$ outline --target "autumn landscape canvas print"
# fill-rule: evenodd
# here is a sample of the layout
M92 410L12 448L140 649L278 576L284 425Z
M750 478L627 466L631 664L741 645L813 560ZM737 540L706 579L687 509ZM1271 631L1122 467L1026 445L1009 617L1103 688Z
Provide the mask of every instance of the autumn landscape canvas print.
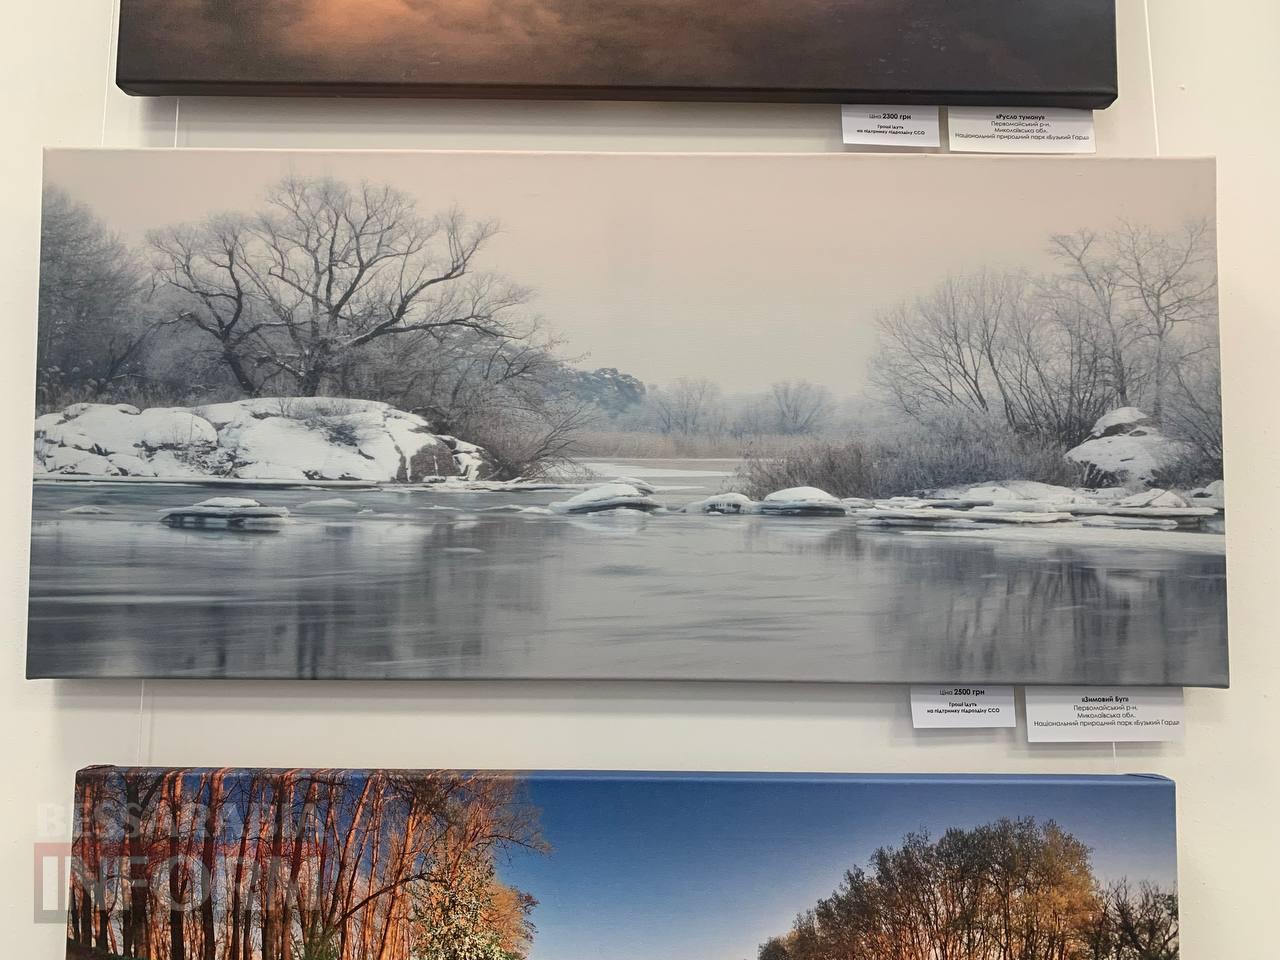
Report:
M743 0L730 4L699 0L121 0L116 80L127 92L143 94L426 96L956 103L1106 107L1117 95L1114 0L1077 0L1069 4L1040 0Z
M607 773L479 773L466 771L173 769L93 767L77 776L68 912L67 960L599 960L856 960L891 957L900 960L1177 960L1179 949L1174 784L1159 777L878 777L798 775Z
M29 677L578 678L1224 685L1228 682L1225 540L1212 161L1198 160L112 150L48 152L41 252L27 668Z

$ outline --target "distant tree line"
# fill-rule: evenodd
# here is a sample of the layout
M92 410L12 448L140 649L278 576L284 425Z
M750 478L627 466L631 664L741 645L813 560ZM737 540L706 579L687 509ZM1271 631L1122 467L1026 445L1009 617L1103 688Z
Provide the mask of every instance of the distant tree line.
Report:
M1103 887L1092 872L1088 847L1052 822L1004 819L971 829L953 828L935 840L923 834L909 834L899 847L877 849L866 868L849 870L836 891L798 915L790 931L766 941L758 950L758 960L1175 960L1178 956L1178 911L1176 894L1145 882L1137 886L1120 880Z
M614 423L622 429L653 432L667 436L748 438L761 435L812 436L833 428L838 408L830 389L805 380L786 380L774 382L760 392L727 396L711 379L683 377L662 386L651 386L638 403L622 410Z
M141 960L523 960L534 932L529 919L533 898L502 883L494 873L495 856L508 847L543 849L535 811L522 802L518 780L450 772L352 774L336 771L102 770L79 776L68 926L70 958L126 957Z

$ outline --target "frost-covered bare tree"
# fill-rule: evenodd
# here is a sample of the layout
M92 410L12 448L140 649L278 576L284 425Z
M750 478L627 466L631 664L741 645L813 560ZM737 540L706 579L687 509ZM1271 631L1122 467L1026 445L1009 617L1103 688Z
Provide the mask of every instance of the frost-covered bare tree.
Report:
M214 216L197 225L178 225L150 232L148 239L154 254L157 283L174 295L174 312L162 322L169 328L189 327L211 339L218 359L247 397L259 395L277 371L263 368L255 359L266 351L270 332L270 317L255 294L250 263L254 241L251 224L247 217L227 214Z
M988 270L944 280L931 291L878 317L881 347L872 369L872 380L893 407L921 423L942 409L995 418L1017 435L1038 437L1063 445L1078 444L1101 414L1117 406L1141 406L1158 419L1186 418L1184 433L1202 448L1212 448L1212 434L1220 435L1220 417L1211 409L1216 403L1216 287L1212 237L1209 225L1198 222L1168 233L1122 222L1108 234L1083 231L1052 237L1050 248L1062 270L1042 278Z
M1001 413L1001 371L1006 341L1003 329L1010 324L1025 292L1025 278L1018 275L983 271L968 276L947 278L927 294L877 317L882 349L872 370L872 380L907 416L918 417L937 407L961 408L978 414Z
M40 406L61 405L76 399L100 400L124 395L143 375L144 354L154 326L144 299L148 288L141 262L123 241L103 226L86 206L70 199L63 191L49 186L44 190L40 254L39 318L37 342L37 393Z
M212 337L241 389L253 396L268 387L308 397L324 393L353 352L381 340L420 335L422 341L440 345L459 335L484 337L496 342L520 341L531 333L517 309L528 301L529 292L499 275L477 269L476 259L497 229L493 222L472 223L456 208L424 217L411 197L395 188L364 183L356 187L331 178L287 177L269 190L263 210L248 216L215 216L201 223L154 232L150 238L161 283L186 296L171 322L188 324Z
M1099 417L1116 404L1110 378L1106 341L1100 338L1093 318L1074 303L1043 295L1032 286L1020 298L1002 332L991 377L997 384L1006 423L1017 435L1037 437L1070 446L1083 440Z
M1151 415L1160 420L1179 367L1186 354L1178 342L1178 333L1185 328L1217 321L1217 281L1215 248L1212 224L1202 220L1186 224L1180 231L1158 232L1148 226L1122 221L1111 235L1110 242L1122 291L1150 342L1152 389L1149 403Z
M1054 303L1057 310L1078 311L1092 321L1099 350L1105 359L1110 390L1118 407L1140 402L1150 375L1149 359L1142 345L1147 332L1128 307L1124 278L1121 274L1109 238L1095 231L1083 229L1071 234L1061 234L1051 237L1050 250L1063 268L1059 274L1046 280L1043 291Z
M649 396L657 426L661 433L687 435L722 433L725 427L724 411L719 387L707 378L680 378L665 388L651 390Z
M774 383L770 389L771 410L776 431L784 436L814 434L828 421L835 409L835 401L829 389L805 380L789 380Z

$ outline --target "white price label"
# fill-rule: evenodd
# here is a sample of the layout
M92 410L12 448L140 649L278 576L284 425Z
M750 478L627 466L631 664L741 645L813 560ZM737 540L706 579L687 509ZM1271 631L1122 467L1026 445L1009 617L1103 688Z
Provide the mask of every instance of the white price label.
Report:
M842 105L843 142L847 144L940 147L939 107Z
M1019 108L953 107L948 109L949 140L950 150L960 152L1020 153L1092 153L1096 152L1093 113L1089 110L1064 108Z
M1182 688L1116 687L1073 687L1027 687L1026 692L1027 728L1029 742L1181 741L1184 733L1185 714Z
M911 686L911 702L913 726L918 729L1015 727L1016 721L1013 686Z

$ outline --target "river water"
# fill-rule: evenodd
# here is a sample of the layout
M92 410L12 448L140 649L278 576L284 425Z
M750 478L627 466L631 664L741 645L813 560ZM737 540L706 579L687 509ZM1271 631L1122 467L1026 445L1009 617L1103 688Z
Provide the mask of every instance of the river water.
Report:
M37 483L34 492L27 674L33 677L510 678L680 678L946 682L1222 684L1227 680L1225 561L1220 551L1161 548L1159 531L1140 546L1122 547L944 537L868 529L843 518L784 518L622 513L572 517L491 509L546 505L566 492L460 493L424 490L213 489L196 485ZM324 516L295 511L296 522L272 533L178 530L158 523L158 511L218 495L245 495L287 507L336 496L355 501L373 514ZM656 496L674 507L723 487L724 463L631 463L616 467L669 487ZM65 513L88 504L108 513Z

